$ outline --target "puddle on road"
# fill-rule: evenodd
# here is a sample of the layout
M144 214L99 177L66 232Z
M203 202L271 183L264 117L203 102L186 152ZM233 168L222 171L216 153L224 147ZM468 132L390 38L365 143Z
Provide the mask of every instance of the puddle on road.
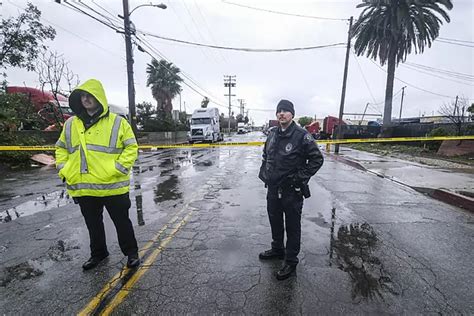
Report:
M179 181L177 175L171 175L168 179L157 185L157 186L154 190L155 197L154 200L155 203L158 203L171 200L176 200L182 198L182 193L178 189L178 185Z
M379 258L373 253L378 246L379 240L375 231L368 223L352 223L348 225L342 225L338 228L336 237L335 235L336 209L332 209L331 225L329 262L330 266L333 264L341 270L348 273L351 279L353 285L351 294L353 300L364 298L365 299L372 299L383 298L383 294L387 292L396 295L400 294L394 288L390 277L384 269L383 265Z
M40 212L49 210L54 208L58 208L73 202L67 193L65 189L64 189L39 196L33 200L27 201L14 207L0 212L0 222L9 222L18 218L34 214Z

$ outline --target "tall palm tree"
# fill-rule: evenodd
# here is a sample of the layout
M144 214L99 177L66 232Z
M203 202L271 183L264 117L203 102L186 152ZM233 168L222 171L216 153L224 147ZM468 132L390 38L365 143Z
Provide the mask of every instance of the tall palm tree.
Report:
M152 95L157 102L157 110L170 113L172 110L172 99L182 91L180 83L184 80L179 76L180 69L171 63L163 59L159 61L153 58L150 64L147 65L146 71L148 76L147 81L147 86L151 86Z
M440 27L443 23L442 18L449 23L451 19L441 5L450 11L453 7L452 0L364 0L356 7L364 8L352 30L352 35L356 37L354 48L358 56L365 54L375 60L379 59L382 66L387 62L387 76L383 124L388 127L391 123L393 87L396 67L400 62L404 62L410 52L423 53L425 46L431 47L432 42L438 37Z

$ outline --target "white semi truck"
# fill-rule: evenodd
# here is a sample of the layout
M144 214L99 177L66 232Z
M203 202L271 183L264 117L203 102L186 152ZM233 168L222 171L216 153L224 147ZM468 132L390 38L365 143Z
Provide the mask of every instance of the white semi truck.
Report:
M219 112L217 108L199 108L194 111L191 118L190 131L188 134L188 140L190 144L191 144L197 141L206 142L215 142L223 140L223 134L220 130L220 121Z

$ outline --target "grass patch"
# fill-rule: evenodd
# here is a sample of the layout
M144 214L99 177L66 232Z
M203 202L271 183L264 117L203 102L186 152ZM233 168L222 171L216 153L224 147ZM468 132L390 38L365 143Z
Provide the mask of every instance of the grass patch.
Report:
M408 156L416 157L429 158L459 163L474 166L474 157L471 155L448 157L442 156L437 154L437 150L432 149L428 145L420 143L412 145L409 145L397 143L357 143L344 145L344 146L358 150L364 151L384 156L386 155L393 156L410 155Z

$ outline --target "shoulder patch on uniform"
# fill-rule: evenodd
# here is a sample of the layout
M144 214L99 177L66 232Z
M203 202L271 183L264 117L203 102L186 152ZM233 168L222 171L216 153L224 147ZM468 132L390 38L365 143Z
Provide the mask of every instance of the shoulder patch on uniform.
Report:
M304 136L304 140L309 143L309 142L313 142L315 141L312 135L308 133Z

